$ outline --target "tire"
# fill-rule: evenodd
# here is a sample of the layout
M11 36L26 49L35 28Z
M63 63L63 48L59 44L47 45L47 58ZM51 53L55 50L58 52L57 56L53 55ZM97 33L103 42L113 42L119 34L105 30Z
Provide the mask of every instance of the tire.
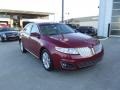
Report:
M49 53L45 48L42 52L41 57L42 63L44 68L48 71L52 71L54 68L53 67L53 63L51 57Z
M0 38L0 42L4 42L4 40L1 36Z
M27 52L23 45L22 41L19 42L20 46L20 49L22 53L26 53Z

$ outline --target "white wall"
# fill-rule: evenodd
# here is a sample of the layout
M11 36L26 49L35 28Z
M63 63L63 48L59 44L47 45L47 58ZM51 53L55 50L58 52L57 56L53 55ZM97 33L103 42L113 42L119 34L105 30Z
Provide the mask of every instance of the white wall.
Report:
M98 28L98 21L90 21L86 22L80 22L80 26L92 26L96 28L97 30Z
M50 16L49 14L49 19L51 22L55 22L55 14L51 14Z
M99 24L98 29L99 27L98 32L99 37L100 36L104 36L107 37L108 33L108 24L111 23L112 10L112 6L113 0L100 0L99 11Z
M10 21L10 18L0 18L0 21Z

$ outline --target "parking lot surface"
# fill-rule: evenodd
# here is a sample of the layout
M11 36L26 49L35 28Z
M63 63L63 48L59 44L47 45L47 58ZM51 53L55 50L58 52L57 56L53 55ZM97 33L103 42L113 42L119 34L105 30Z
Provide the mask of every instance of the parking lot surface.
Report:
M103 60L100 62L95 66L78 70L72 71L58 71L56 70L51 72L45 71L39 59L38 61L35 57L28 53L24 54L21 53L18 42L6 42L0 43L0 90L120 90L120 38L112 38L102 41L103 45L104 45L105 53Z

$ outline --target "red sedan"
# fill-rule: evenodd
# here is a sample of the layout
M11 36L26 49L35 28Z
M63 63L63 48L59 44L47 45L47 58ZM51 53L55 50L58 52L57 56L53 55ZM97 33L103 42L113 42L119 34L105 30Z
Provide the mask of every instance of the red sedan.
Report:
M30 23L25 26L25 28L21 31L20 35L20 39L19 41L21 50L23 53L27 51L29 52L42 61L44 68L49 71L55 69L67 69L71 70L89 66L94 65L98 62L102 60L102 57L104 52L103 47L99 40L93 38L87 35L77 32L68 26L64 24L56 23Z

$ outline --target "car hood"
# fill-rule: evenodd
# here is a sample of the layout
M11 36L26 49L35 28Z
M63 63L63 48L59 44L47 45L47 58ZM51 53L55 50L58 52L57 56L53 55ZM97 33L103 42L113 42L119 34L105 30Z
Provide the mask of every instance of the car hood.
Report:
M62 47L67 47L71 48L80 47L91 47L97 44L98 43L100 42L98 40L93 38L90 36L79 33L70 33L70 34L56 35L52 36L48 36L46 37L48 41L53 43L57 46Z

